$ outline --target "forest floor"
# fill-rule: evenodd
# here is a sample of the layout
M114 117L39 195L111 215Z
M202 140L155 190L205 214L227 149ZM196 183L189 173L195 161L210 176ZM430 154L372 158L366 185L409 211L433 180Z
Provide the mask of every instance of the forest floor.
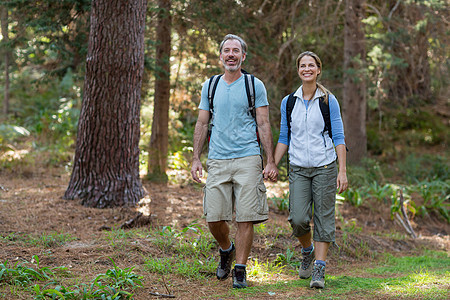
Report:
M144 256L158 257L166 255L147 238L133 237L132 241L125 244L116 243L107 233L137 216L136 208L97 209L84 207L77 201L62 200L70 176L62 169L50 169L20 177L13 174L0 173L0 262L12 262L31 261L34 254L39 256L41 266L65 266L78 280L88 282L98 274L114 266L109 258L113 258L116 265L122 268L134 267L134 272L144 276L142 288L136 289L134 299L158 299L150 293L172 294L178 299L294 299L319 297L323 291L308 289L309 281L298 279L295 272L274 273L264 280L248 276L250 287L268 287L254 291L232 291L231 280L217 281L213 273L205 280L187 279L174 274L162 275L149 272L144 267ZM346 276L367 276L364 270L376 265L384 252L397 256L419 256L427 250L450 252L450 225L438 217L413 218L412 225L419 238L412 239L397 221L391 219L389 204L384 205L365 203L357 209L345 202L338 205L337 230L337 243L341 248L331 247L327 268L327 274L332 282ZM204 226L205 222L202 216L202 193L200 185L191 184L185 175L183 183L156 184L143 182L151 200L145 207L151 211L150 223L144 226L151 228L166 226L181 229L195 222ZM297 257L300 250L299 243L291 237L286 211L279 211L271 204L270 219L264 224L268 234L256 233L251 256L261 263L273 259L280 253L286 253L288 248L294 249ZM37 237L53 233L68 233L73 239L62 244L18 242L28 236ZM340 299L398 299L386 290L367 293L362 289L357 291L349 291ZM0 286L0 298L11 299L30 299L30 294L7 286ZM268 183L268 197L281 196L286 190L286 183ZM296 282L296 288L282 289L279 284ZM439 288L450 291L450 285ZM283 234L275 234L275 229L280 229ZM236 230L232 223L232 233ZM217 247L213 254L217 257ZM405 299L417 298L412 296Z

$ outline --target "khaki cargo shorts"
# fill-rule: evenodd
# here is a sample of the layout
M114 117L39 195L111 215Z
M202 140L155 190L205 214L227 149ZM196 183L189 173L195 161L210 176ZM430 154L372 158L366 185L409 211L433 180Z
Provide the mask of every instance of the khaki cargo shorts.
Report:
M220 160L212 159L208 159L206 164L207 166L208 175L204 189L203 205L206 222L231 221L233 217L233 210L235 210L236 222L250 222L257 223L262 222L268 219L268 206L266 192L266 188L263 181L262 168L262 158L258 155L240 158Z

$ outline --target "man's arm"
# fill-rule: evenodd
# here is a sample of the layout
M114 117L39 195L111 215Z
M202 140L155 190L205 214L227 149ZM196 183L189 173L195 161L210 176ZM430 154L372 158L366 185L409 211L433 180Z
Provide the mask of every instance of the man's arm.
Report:
M273 141L272 134L270 126L269 117L269 106L264 106L256 108L256 120L258 127L259 136L264 149L266 153L267 159L266 166L263 172L264 174L264 178L267 179L268 177L273 178L277 178L278 174L278 170L275 164L273 153Z
M202 165L200 159L201 152L205 141L207 136L210 113L209 111L200 109L194 133L193 148L193 157L191 169L191 173L193 180L199 183L201 182L200 178L202 177Z

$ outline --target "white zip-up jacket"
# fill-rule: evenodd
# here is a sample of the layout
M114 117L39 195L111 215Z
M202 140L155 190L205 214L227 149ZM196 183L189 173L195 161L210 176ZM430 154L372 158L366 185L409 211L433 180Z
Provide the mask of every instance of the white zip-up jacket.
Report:
M333 94L329 95L331 124L333 135L333 140L329 136L328 132L324 132L325 123L320 109L319 98L326 95L319 89L317 89L313 98L306 107L303 97L302 86L295 93L296 99L296 103L292 112L291 133L289 144L289 156L290 164L302 167L318 167L330 164L336 160L337 156L334 147L333 141L336 145L345 144L345 138L343 132L343 126L338 103ZM279 142L287 144L287 129L286 110L287 96L282 102L282 117L280 129L280 137Z

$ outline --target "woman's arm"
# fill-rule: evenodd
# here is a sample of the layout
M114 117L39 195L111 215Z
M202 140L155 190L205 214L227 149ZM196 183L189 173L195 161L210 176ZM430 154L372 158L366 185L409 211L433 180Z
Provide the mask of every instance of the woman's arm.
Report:
M339 104L337 100L334 95L330 94L329 99L330 116L331 126L333 141L334 145L346 144L345 143L344 129L343 125Z
M278 165L281 160L281 159L287 150L288 148L288 146L282 143L278 143L276 146L275 150L274 155L275 164Z
M278 142L274 151L273 157L274 156L275 165L278 166L279 163L281 159L287 150L288 148L288 130L286 118L286 104L288 96L286 96L282 101L280 108L281 113L280 128L280 132ZM271 180L276 180L276 177L274 177L274 174L268 174Z
M338 158L339 168L339 172L337 178L337 184L338 192L339 194L346 190L348 187L348 182L346 172L346 148L345 144L341 144L337 146L336 145L336 150Z

